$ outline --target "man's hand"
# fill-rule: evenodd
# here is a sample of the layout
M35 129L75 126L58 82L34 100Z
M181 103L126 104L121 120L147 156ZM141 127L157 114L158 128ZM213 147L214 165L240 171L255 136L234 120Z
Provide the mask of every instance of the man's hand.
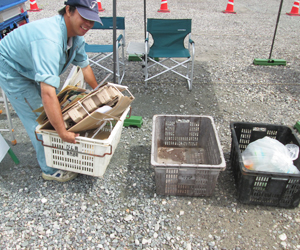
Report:
M76 143L76 137L80 135L73 132L70 132L66 130L66 133L60 134L59 135L62 140L66 142L72 143Z
M57 97L56 92L54 87L42 82L40 83L41 87L41 94L42 100L46 114L50 122L62 140L71 143L76 143L75 137L79 136L79 134L76 134L72 132L70 132L66 130L62 116L61 108Z

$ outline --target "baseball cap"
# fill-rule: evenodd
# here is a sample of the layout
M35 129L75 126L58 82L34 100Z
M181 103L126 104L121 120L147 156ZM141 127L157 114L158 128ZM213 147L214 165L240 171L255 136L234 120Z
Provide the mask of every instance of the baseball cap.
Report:
M66 5L75 6L80 15L84 18L88 20L98 22L103 25L103 24L98 14L98 4L96 0L67 0L64 4Z

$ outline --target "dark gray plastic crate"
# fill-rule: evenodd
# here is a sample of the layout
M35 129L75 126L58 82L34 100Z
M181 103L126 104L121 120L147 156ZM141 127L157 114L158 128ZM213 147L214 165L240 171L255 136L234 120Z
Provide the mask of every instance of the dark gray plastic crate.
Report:
M300 174L291 174L257 171L245 169L242 158L242 152L247 148L248 144L266 136L277 140L283 144L295 144L300 146L300 141L292 129L286 126L260 123L235 122L231 122L230 126L231 130L232 143L231 146L231 165L233 169L233 173L235 178L239 201L245 204L275 206L289 208L298 207L300 199ZM300 170L300 156L294 161L294 165Z
M167 195L198 196L210 196L213 194L218 177L220 171L224 170L226 166L222 150L212 117L208 116L168 115L155 115L153 118L153 127L151 157L151 164L155 167L156 190L156 194Z

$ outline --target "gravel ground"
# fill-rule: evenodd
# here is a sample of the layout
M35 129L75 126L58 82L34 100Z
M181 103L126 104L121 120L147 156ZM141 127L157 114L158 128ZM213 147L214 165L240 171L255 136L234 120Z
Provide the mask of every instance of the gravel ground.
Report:
M261 122L292 127L299 118L300 70L298 33L300 33L299 17L292 17L284 14L291 11L293 1L284 1L272 57L287 60L287 66L253 66L253 58L268 58L280 1L238 0L235 4L236 15L222 13L228 3L224 0L207 1L199 0L171 0L167 2L171 13L157 13L161 1L147 1L147 17L180 18L193 18L193 36L196 46L195 76L193 90L189 92L185 81L172 74L153 80L145 88L141 62L127 62L127 69L123 84L127 85L136 99L132 104L132 115L143 116L143 126L139 128L123 128L121 139L103 178L81 175L71 182L62 184L43 180L35 156L35 152L23 127L15 113L11 110L17 145L12 147L21 162L15 166L8 154L0 164L0 249L7 249L279 249L300 249L300 207L291 209L243 204L239 202L230 161L231 135L229 125L231 121ZM152 118L156 114L211 115L214 119L226 161L226 170L220 173L214 194L209 197L160 196L155 193L155 173L150 163ZM118 15L126 17L126 41L143 41L143 4L136 1L118 1ZM63 4L62 0L36 0L41 12L30 12L30 21L54 15ZM110 16L112 12L111 1L102 0L102 7L106 9L100 16ZM100 82L106 76L102 71L94 71ZM5 115L0 115L1 128L7 126ZM97 37L91 33L86 36L86 41L96 41ZM9 133L2 133L6 140L10 141ZM62 84L68 75L67 71L61 78ZM111 35L98 38L109 40Z

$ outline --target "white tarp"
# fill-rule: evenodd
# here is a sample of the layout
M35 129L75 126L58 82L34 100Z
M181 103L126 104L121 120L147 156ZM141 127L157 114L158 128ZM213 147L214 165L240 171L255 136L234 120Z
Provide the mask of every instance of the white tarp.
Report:
M10 148L6 141L4 139L0 133L0 162L2 161L4 157L7 153L7 152Z

